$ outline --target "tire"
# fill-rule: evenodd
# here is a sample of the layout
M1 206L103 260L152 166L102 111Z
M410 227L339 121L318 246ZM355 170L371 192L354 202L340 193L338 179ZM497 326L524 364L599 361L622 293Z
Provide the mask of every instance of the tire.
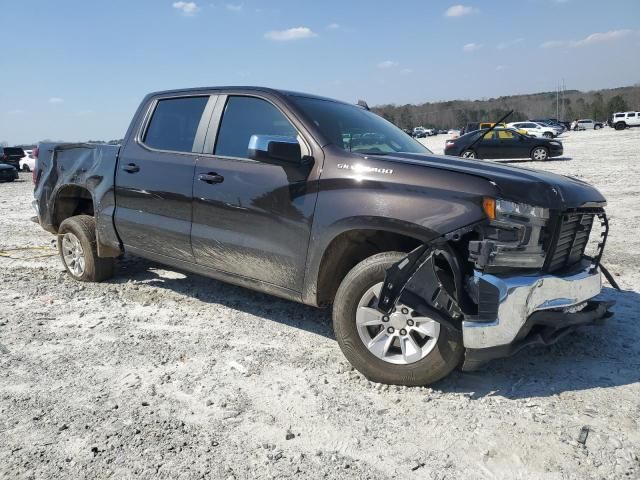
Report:
M603 127L600 126L598 125L595 125L594 128L594 130L597 130Z
M114 271L114 259L98 257L96 244L95 221L94 217L86 215L78 215L64 220L60 226L58 234L58 250L65 269L75 280L87 282L100 282L111 277Z
M24 164L26 165L23 165L22 171L25 172L31 172L31 171L28 165Z
M545 147L544 147L539 146L532 149L531 154L530 156L533 161L544 161L549 160L549 150Z
M543 132L543 137L548 139L552 139L553 138L553 134L549 132L545 132L544 134Z
M471 150L466 150L462 152L461 157L464 158L476 159L477 157L477 155L475 151Z
M615 130L622 130L626 129L626 124L623 122L619 122L615 124Z
M437 323L438 333L428 340L429 345L420 358L409 363L391 363L374 354L365 344L356 322L356 314L361 302L370 290L383 282L388 268L406 255L399 252L386 252L371 256L358 264L346 275L337 292L333 307L333 326L337 341L344 355L353 366L367 378L374 382L407 386L421 386L430 384L444 378L461 363L464 349L460 332L446 328ZM416 319L416 326L419 322L417 317L407 317ZM397 349L392 345L390 349ZM404 356L404 349L400 356Z

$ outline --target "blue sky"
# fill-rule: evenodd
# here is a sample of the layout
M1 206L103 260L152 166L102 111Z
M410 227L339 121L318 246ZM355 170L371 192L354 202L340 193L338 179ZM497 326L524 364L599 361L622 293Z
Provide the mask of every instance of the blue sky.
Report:
M640 82L640 0L586 0L446 1L276 0L184 1L164 0L0 0L2 27L0 41L0 140L21 144L45 138L76 140L121 138L142 96L153 90L210 85L261 85L311 92L350 101L364 98L371 104L470 99L553 90L561 78L568 88L583 90L630 85Z

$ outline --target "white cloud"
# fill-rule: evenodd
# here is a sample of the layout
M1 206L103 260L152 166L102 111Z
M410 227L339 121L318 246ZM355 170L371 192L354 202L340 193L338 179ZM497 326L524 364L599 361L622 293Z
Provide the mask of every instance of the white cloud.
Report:
M64 101L62 98L58 97L52 97L47 101L52 104L56 104L63 103Z
M469 6L460 5L454 5L450 7L445 11L444 15L447 17L458 17L472 14L478 11L477 9Z
M332 23L327 26L327 29L332 30L336 30L340 28L340 25L337 23Z
M8 112L6 112L10 115L20 115L25 113L26 112L22 109L19 108L12 110Z
M496 67L496 71L501 71L505 70L506 67L503 65L499 65Z
M295 27L284 30L278 31L273 31L267 32L264 36L268 39L276 41L288 41L304 39L308 38L317 37L317 34L313 32L310 28L306 27Z
M225 7L228 11L237 12L241 12L243 8L243 4L239 4L227 3L225 6Z
M483 46L482 44L472 43L468 43L463 46L463 51L469 53L479 50Z
M388 60L380 62L377 64L377 68L382 69L389 69L398 66L398 63L394 61Z
M613 30L605 32L599 32L593 33L582 39L570 41L561 41L553 40L544 42L539 46L542 48L555 48L572 47L570 48L583 47L603 43L605 43L625 38L633 34L633 30L627 29L623 29L619 30Z
M195 2L178 1L172 4L173 8L177 9L181 11L183 15L188 16L192 16L196 14L199 8Z
M412 73L413 73L413 69L409 68L405 68L399 71L403 75L408 75Z
M612 41L629 36L633 33L632 30L625 29L623 30L614 30L606 32L600 33L599 32L591 34L585 38L575 42L571 42L571 46L576 47L586 46L594 44L607 42Z

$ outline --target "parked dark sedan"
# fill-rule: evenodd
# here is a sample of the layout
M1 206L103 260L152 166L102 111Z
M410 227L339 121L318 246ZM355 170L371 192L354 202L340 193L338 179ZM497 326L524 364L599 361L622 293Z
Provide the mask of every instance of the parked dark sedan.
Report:
M0 163L0 182L11 182L18 178L18 174L16 168L10 165L6 164Z
M0 147L0 164L8 164L18 169L20 168L19 165L20 160L26 155L23 149L19 147Z
M563 146L560 141L543 138L538 138L522 135L512 129L496 129L488 132L488 129L477 130L447 141L445 147L445 155L460 156L466 158L501 159L530 158L536 161L543 161L563 154ZM474 144L481 135L485 137Z

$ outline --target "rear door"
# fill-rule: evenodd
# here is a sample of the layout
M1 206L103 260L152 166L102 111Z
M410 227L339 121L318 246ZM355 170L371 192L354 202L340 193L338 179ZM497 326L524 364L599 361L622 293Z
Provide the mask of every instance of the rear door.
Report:
M626 114L626 121L627 125L632 126L636 126L640 125L640 113L636 112L630 112Z
M287 168L250 159L248 155L249 141L252 135L274 135L297 140L304 155L311 155L311 138L301 134L301 125L276 99L255 94L247 95L220 95L214 111L205 144L205 154L198 159L193 182L194 202L192 236L192 244L197 263L229 274L257 280L298 292L302 289L308 245L317 192L317 180L320 170L320 149L316 150L314 169L309 172L301 165Z
M194 261L190 239L192 204L192 185L197 157L202 150L206 130L215 99L207 95L157 97L150 100L145 119L134 137L128 139L121 152L116 173L116 208L114 216L116 229L126 248L142 256L153 254L190 262Z
M477 143L475 148L477 151L479 158L485 159L490 158L494 158L497 153L497 140L495 137L495 129L484 134L483 139Z

